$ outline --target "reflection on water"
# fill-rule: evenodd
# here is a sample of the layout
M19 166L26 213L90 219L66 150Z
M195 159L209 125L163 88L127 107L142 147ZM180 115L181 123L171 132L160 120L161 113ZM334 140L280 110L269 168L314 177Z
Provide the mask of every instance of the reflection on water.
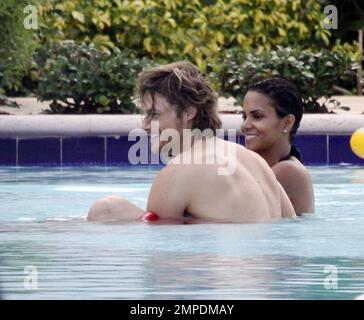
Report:
M19 228L13 227L2 240L0 246L0 256L1 262L0 275L5 298L14 299L351 299L364 291L364 259L345 257L307 257L279 254L258 254L252 255L242 252L242 256L211 252L212 247L219 246L222 236L214 231L219 226L214 226L199 238L194 234L193 229L186 233L180 232L181 228L174 229L175 236L162 237L162 232L170 227L158 228L134 225L122 225L116 226L92 225L90 229L88 222L68 223L34 224L26 231L26 222ZM38 290L28 290L24 289L24 266L37 266L38 276ZM338 271L338 288L334 290L325 289L324 281L327 276L324 268L328 265L334 265ZM231 237L220 250L221 252L231 246L243 251L245 247L238 243L231 242ZM193 242L205 241L207 235L220 237L204 245L197 245L193 248ZM187 242L185 246L174 246L178 241ZM195 238L188 243L188 232ZM170 240L170 244L163 247L166 237ZM181 226L188 229L192 226Z
M363 214L364 201L361 177L363 170L359 168L311 168L316 195L317 214L293 220L283 220L274 224L149 226L142 224L130 224L120 225L89 223L85 221L85 213L94 199L105 195L111 190L129 195L134 202L141 206L145 206L147 191L157 169L78 169L70 168L63 171L38 169L0 170L0 284L4 299L172 299L351 299L364 292L364 238L363 234L364 218ZM38 273L38 290L24 289L25 266L36 266ZM329 274L325 273L327 265L337 269L337 289L326 289L325 282Z
M354 183L364 184L364 170L362 167L361 169L357 169L352 171L351 176L352 174L351 182Z

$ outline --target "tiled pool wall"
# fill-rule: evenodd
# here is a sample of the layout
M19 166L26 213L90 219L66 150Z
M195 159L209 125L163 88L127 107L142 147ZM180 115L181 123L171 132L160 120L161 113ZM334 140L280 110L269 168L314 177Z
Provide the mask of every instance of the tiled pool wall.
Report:
M121 136L120 138L110 137L80 137L58 138L14 139L9 138L5 139L0 139L0 165L11 166L92 166L105 166L126 165L130 164L128 158L128 152L130 147L137 142L129 141L127 136ZM345 163L347 164L364 165L364 160L356 156L351 150L349 142L350 140L350 135L297 135L294 144L299 147L302 153L305 164L310 165L333 165ZM237 136L237 142L244 145L244 136Z
M3 116L0 120L0 166L107 166L126 165L130 164L128 158L128 150L137 141L129 141L127 134L131 129L139 126L140 117L132 116L123 119L132 119L132 121L123 121L121 127L116 118L95 116L87 118L87 131L84 127L86 123L85 116L76 119L70 128L70 118L47 118L48 129L38 122L33 122L37 119L25 116L14 122L16 119ZM355 128L364 127L364 116L358 121L356 117L354 124L348 125L348 121L341 120L335 125L332 120L326 119L326 124L321 121L317 124L315 118L306 116L305 124L301 124L300 130L295 138L294 143L302 152L304 163L308 165L332 165L343 164L364 165L364 160L355 155L350 149L350 137ZM232 129L237 130L242 119L238 116L224 116L223 121L225 129ZM244 144L244 139L243 135L237 135L237 143ZM62 121L67 121L66 125L62 125ZM91 120L93 127L89 125ZM42 127L42 131L36 129ZM43 121L45 116L41 116ZM82 119L81 123L77 119Z

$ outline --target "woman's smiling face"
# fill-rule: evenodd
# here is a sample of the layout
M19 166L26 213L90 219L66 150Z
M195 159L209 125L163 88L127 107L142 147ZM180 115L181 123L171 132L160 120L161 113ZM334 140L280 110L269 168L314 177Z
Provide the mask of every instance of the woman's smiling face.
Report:
M245 146L249 149L258 153L262 152L271 148L276 144L280 142L289 135L284 134L284 118L279 118L275 109L272 104L272 101L265 95L255 91L249 91L245 96L243 104L243 118L244 120L241 126L241 129L245 136Z

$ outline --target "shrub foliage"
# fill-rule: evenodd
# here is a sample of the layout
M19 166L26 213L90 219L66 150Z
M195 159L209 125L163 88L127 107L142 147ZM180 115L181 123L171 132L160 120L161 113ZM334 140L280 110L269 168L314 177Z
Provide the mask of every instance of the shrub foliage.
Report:
M259 55L252 53L244 55L239 50L233 49L228 52L225 58L221 63L223 67L219 75L219 79L222 91L226 95L230 95L236 98L240 104L249 86L255 82L274 76L278 76L283 77L291 81L296 85L304 103L304 110L307 112L326 112L326 104L320 105L317 100L322 97L328 97L334 94L333 85L342 80L355 78L355 74L352 68L353 60L346 54L342 52L332 52L328 50L322 50L318 52L314 52L298 48L287 48L279 47L275 50L268 51L263 54Z
M147 56L160 63L186 59L195 63L204 71L209 64L215 66L219 55L227 48L235 47L244 52L248 52L253 48L261 52L277 45L286 46L299 44L305 47L328 46L330 32L323 27L324 16L323 9L317 0L292 0L288 1L274 0L161 0L57 0L43 6L43 16L52 31L50 34L44 33L45 37L61 39L73 39L79 42L94 43L97 48L105 49L117 46L130 49L138 56Z
M51 100L50 109L56 113L137 113L138 111L132 97L138 73L148 64L146 59L136 59L129 51L116 48L111 52L97 50L93 45L82 44L78 45L71 41L65 41L64 43L58 44L50 49L43 48L37 55L37 59L42 79L39 84L37 95L42 100Z

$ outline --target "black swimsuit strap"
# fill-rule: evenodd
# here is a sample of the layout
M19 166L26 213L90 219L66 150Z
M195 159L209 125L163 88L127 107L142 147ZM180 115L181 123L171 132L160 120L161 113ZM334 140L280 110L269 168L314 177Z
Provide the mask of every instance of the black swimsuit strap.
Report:
M291 156L291 153L289 153L289 154L279 160L278 162L285 161L285 160L289 160Z
M279 160L279 162L287 160L289 160L291 156L293 156L298 159L301 163L303 163L302 156L300 150L295 146L291 146L291 150L290 150L289 154Z

